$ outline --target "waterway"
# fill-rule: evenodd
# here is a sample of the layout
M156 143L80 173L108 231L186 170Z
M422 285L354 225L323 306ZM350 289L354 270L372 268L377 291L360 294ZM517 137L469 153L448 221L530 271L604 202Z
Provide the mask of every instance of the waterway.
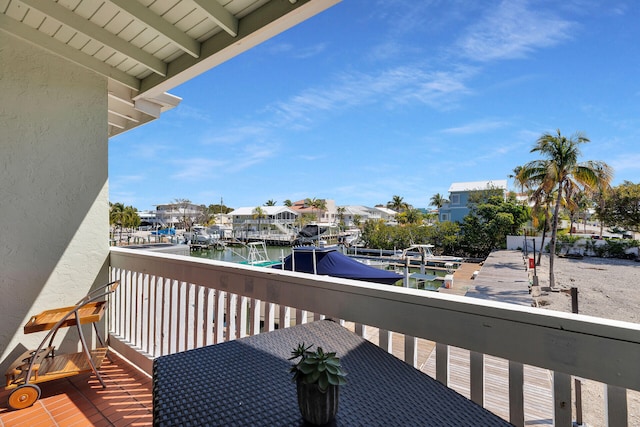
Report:
M209 250L195 251L191 252L191 256L196 257L238 263L246 260L248 255L248 249L245 245L241 247L228 247L224 250ZM270 260L280 260L291 254L291 247L275 246L267 246L267 254ZM421 284L420 288L430 290L435 290L442 285L442 281L428 281ZM430 269L427 267L423 273L441 277L445 277L446 271L438 269ZM415 273L420 272L420 268L410 267L410 273ZM416 283L411 279L410 287L415 287ZM403 271L400 267L395 270L402 275ZM387 267L387 269L393 270L393 267Z
M245 245L241 247L228 247L224 250L209 250L195 251L191 252L191 256L222 261L234 262L237 263L246 260L248 255L248 249ZM275 246L267 246L267 254L270 260L279 260L291 254L291 247Z

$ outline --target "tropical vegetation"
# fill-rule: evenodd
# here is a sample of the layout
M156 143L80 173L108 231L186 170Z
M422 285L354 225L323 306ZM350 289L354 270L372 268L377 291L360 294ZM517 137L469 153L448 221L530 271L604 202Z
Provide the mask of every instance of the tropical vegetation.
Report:
M113 203L109 202L109 218L110 226L119 231L121 241L123 229L135 229L140 225L141 219L136 208L130 206L126 206L122 203Z
M511 176L521 193L526 194L527 200L517 200L513 192L505 196L504 190L499 188L472 192L469 197L469 213L461 223L438 222L436 215L414 208L398 195L393 195L391 200L375 207L386 207L395 211L395 222L380 220L364 220L357 213L350 218L351 225L362 229L363 242L369 248L392 249L406 248L412 244L435 244L434 252L476 258L486 257L490 251L506 247L506 235L542 235L542 248L549 248L549 284L554 287L554 255L572 250L591 255L629 257L629 248L636 248L638 244L636 240L593 242L573 235L579 232L581 222L586 226L587 219L599 219L601 237L605 225L614 233L640 232L640 184L627 181L611 189L613 171L606 163L599 161L581 161L580 147L590 140L579 132L567 138L558 130L554 133L544 133L536 141L530 152L538 154L540 158L514 168ZM117 230L136 227L141 223L136 208L119 203L110 203L110 224ZM326 199L306 198L303 204L312 210L301 215L299 221L300 226L319 219L327 207ZM222 199L219 204L201 205L204 214L194 220L208 225L215 220L215 215L226 214L233 209L222 204ZM337 207L336 218L341 230L347 229L346 207ZM429 199L430 205L439 209L449 202L442 194L436 193ZM260 229L266 214L265 209L259 206L251 212ZM174 205L181 213L192 203L187 199L176 199ZM185 213L181 219L187 229L192 220ZM570 223L567 229L560 228L560 219ZM277 202L270 198L263 206L275 206ZM293 206L292 200L286 199L282 205ZM541 260L541 252L538 252L538 266Z
M561 206L571 204L571 197L579 191L596 192L608 187L613 175L612 169L605 162L593 161L579 162L581 145L590 141L583 133L578 132L570 137L563 136L558 128L555 134L546 133L539 137L530 152L541 154L542 159L533 160L520 168L516 179L525 187L532 189L534 193L540 193L540 200L547 200L552 193L555 200L552 207L549 266L549 286L554 287L555 281L554 266L559 218Z

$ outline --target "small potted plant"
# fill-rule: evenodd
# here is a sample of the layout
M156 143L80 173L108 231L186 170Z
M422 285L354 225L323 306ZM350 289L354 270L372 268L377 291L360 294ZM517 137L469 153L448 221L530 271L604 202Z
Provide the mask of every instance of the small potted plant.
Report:
M346 373L342 370L340 361L335 352L324 352L320 346L314 351L310 350L312 345L307 347L302 343L292 351L292 356L289 360L300 359L290 369L297 388L298 405L302 416L304 420L314 425L322 425L331 422L336 416L338 409L339 386L346 383Z

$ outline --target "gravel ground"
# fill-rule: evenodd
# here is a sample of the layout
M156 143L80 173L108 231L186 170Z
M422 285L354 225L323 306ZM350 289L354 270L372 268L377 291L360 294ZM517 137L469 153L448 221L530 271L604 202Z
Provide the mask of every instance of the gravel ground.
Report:
M585 257L581 259L557 258L556 256L554 266L556 287L563 289L578 288L578 309L580 314L635 323L640 323L640 263L626 260ZM582 386L583 396L583 421L589 426L606 426L604 402L605 390L602 384L591 381L585 381ZM547 292L536 299L540 306L549 309L567 312L572 312L570 295L562 292ZM628 405L628 426L640 426L640 392L628 391L627 395ZM540 287L548 286L548 256L543 255L541 266L536 268Z

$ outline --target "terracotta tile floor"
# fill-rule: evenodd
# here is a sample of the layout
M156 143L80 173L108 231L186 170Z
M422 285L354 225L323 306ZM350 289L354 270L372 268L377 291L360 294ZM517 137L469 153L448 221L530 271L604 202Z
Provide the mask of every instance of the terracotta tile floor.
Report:
M110 353L113 363L107 360L103 363L101 373L108 388L103 388L93 375L86 374L38 384L43 392L39 400L30 408L14 411L9 408L7 402L9 391L0 388L0 427L21 426L35 427L68 426L78 427L83 426L147 426L152 424L152 387L151 378L136 369L115 354Z

